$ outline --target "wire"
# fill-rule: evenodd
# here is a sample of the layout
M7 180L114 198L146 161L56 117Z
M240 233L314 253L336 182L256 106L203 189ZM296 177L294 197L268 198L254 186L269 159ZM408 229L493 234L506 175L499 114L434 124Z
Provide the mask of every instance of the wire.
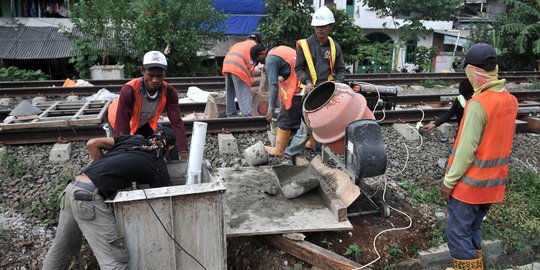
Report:
M142 189L146 199L146 201L151 209L155 216L158 220L162 227L168 235L174 242L177 246L199 264L203 269L207 270L200 262L187 251L180 245L177 241L169 232L165 227L163 223L157 214L154 209L151 205L146 193L145 189Z

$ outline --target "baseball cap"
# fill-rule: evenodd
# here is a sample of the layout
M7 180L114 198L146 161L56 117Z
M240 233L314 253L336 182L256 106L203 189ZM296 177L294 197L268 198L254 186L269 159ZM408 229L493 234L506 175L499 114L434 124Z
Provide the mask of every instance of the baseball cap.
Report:
M157 68L167 69L167 62L166 58L163 53L162 53L158 51L149 51L144 55L143 62L143 68L147 69L159 67Z
M250 50L250 56L252 61L255 62L257 61L257 57L258 57L260 53L266 49L262 44L256 44L252 46Z
M253 31L248 37L248 38L253 40L260 44L262 43L262 37L260 33L261 32L256 31Z
M490 71L494 70L497 64L497 56L496 51L491 45L484 43L478 43L471 47L467 52L465 56L465 59L463 63L465 68L469 64L470 64L483 69L486 71Z

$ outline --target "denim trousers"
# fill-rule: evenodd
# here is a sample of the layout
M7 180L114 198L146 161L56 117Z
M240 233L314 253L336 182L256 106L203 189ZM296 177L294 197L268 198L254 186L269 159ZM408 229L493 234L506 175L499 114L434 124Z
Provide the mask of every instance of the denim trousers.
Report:
M80 249L83 233L99 264L100 269L128 269L129 253L123 237L119 232L116 226L116 220L112 207L105 203L103 197L96 192L90 192L85 189L70 183L63 192L62 197L60 215L56 235L52 245L45 258L42 269L49 270L68 269L71 263L72 257L78 253ZM94 198L91 200L76 200L75 194L81 193Z
M453 258L463 260L469 260L478 258L476 250L481 249L482 233L482 223L490 208L491 204L470 204L457 200L451 196L447 209L446 233L447 241L450 253Z
M250 117L252 114L252 95L251 87L249 86L237 76L231 73L225 73L226 104L226 113L227 117L236 117L237 115L235 100L235 97L238 101L238 103L241 114L245 117Z

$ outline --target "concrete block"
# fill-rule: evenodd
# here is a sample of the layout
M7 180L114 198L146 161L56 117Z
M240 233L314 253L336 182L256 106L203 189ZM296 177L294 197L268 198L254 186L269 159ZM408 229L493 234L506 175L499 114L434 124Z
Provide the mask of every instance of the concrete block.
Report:
M399 124L395 123L397 124L393 124L393 128L405 138L405 140L410 141L420 140L419 134L414 130L414 128L406 124Z
M275 146L276 134L271 131L267 131L267 136L270 142L272 147L274 147Z
M11 98L0 98L0 106L8 106L10 104L11 100Z
M455 126L451 124L447 123L444 123L437 127L437 129L442 133L448 137L451 138L455 137L457 133L457 130Z
M231 134L218 134L218 143L220 156L222 154L230 154L237 153L239 152L236 138Z
M66 100L67 101L77 101L79 100L79 96L75 95L71 95L67 97Z
M34 105L38 103L44 102L48 99L45 97L34 97L32 100L32 104L34 104Z
M70 159L71 151L71 142L63 144L57 143L56 143L51 150L49 156L49 161L52 163L56 164L60 164L64 163Z
M524 121L516 119L515 122L515 133L525 133L527 132L528 124L526 121Z

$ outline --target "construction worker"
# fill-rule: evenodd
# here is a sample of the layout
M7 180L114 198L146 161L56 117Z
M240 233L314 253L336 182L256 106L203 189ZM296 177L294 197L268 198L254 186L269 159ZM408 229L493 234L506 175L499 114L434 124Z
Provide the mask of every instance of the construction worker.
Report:
M306 94L312 91L314 87L325 81L329 81L344 82L347 71L340 46L329 36L335 22L333 14L328 7L324 6L314 12L311 24L314 28L315 33L306 39L297 40L296 46L297 56L295 70L297 77L304 86ZM296 164L297 158L302 158L301 154L310 138L311 131L302 120L300 127L283 154L289 158Z
M83 235L92 249L101 269L128 269L129 253L124 238L117 229L115 217L112 207L105 203L105 199L114 199L118 190L130 187L134 181L140 184L147 184L153 187L160 187L169 185L169 176L164 158L174 146L176 138L175 132L165 127L160 127L156 133L147 139L141 135L98 138L92 139L87 142L87 147L93 162L69 183L62 194L62 200L56 236L45 258L42 269L47 270L68 269L71 263L71 259L79 252ZM104 155L103 150L109 151Z
M289 144L291 129L299 125L301 121L301 114L302 100L300 83L294 70L296 59L296 51L292 48L285 46L278 46L269 50L265 49L263 45L254 45L251 50L251 56L253 61L265 64L269 88L268 93L269 97L268 102L268 111L266 115L266 120L270 122L276 107L276 102L278 95L282 104L277 120L278 129L276 135L275 147L265 147L269 155L276 156L283 156L284 149Z
M458 129L461 121L466 103L472 96L474 90L469 80L466 79L459 83L459 90L460 96L456 97L450 109L444 114L435 121L433 121L423 127L422 131L430 131L444 123L448 122L455 114L458 125ZM453 143L455 139L451 137L450 142Z
M494 48L487 44L480 43L473 46L467 51L464 62L466 74L474 89L473 97L468 101L448 165L444 180L440 188L440 194L447 204L446 236L450 253L453 258L453 265L455 270L478 269L483 269L483 261L481 249L482 231L482 223L492 203L503 201L508 170L508 166L514 133L514 127L518 109L518 103L515 97L505 89L505 80L499 80L496 52Z
M178 159L178 151L181 159L186 160L189 158L186 133L184 123L181 117L181 112L178 103L178 94L176 89L166 82L164 80L167 67L167 61L165 57L161 52L155 51L151 51L144 54L141 72L143 77L131 80L122 87L120 93L120 97L114 101L109 107L108 112L108 117L109 123L112 127L116 136L140 134L146 137L154 133L158 127L158 120L161 114L166 110L171 125L177 136L176 146L171 153L170 159Z
M241 114L241 116L250 117L252 110L252 98L253 94L251 85L253 81L254 71L255 66L250 59L250 49L256 44L260 44L261 38L257 31L249 35L247 40L236 43L230 48L224 59L222 73L225 77L226 99L226 113L227 117L238 117L236 109L235 98L237 99Z

